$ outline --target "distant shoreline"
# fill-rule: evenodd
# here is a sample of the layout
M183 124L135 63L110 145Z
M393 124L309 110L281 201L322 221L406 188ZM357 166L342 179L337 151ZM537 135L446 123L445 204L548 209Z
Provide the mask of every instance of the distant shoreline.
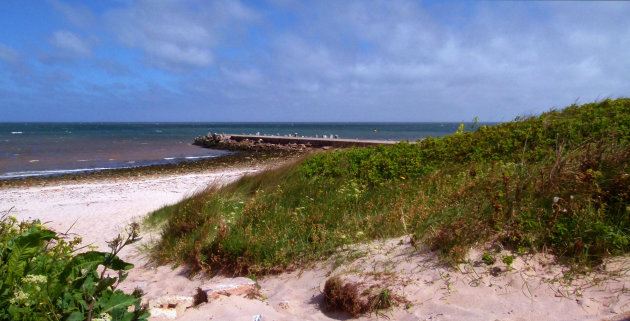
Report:
M195 156L177 157L173 157L163 158L162 160L148 161L129 161L127 166L118 166L112 165L112 167L87 167L83 168L55 169L48 169L25 171L15 172L11 172L0 174L0 180L4 180L21 179L39 177L51 177L65 175L75 175L108 170L128 169L151 166L156 166L173 164L177 164L185 162L192 162L202 159L215 158L230 155L228 154L218 155Z
M0 189L15 187L56 185L71 182L86 182L115 179L170 175L178 174L202 173L221 169L247 167L251 167L252 165L271 164L281 160L296 156L301 153L299 151L287 150L270 150L266 151L243 151L222 156L177 162L177 163L143 165L131 167L98 169L57 174L53 175L20 177L8 178L0 178Z

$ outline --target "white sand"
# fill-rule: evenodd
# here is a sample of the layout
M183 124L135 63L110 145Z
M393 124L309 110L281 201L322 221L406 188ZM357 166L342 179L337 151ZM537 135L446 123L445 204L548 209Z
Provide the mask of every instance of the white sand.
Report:
M0 190L0 212L11 209L10 214L20 219L39 219L56 230L64 232L74 225L71 231L83 237L85 243L92 243L99 246L106 246L105 241L114 237L135 218L139 219L148 213L158 209L165 205L172 204L205 188L208 184L229 182L247 173L256 171L257 169L233 170L210 173L131 179L113 179L97 183L88 183L61 185L48 187L16 188Z
M620 320L623 313L630 310L630 277L624 267L630 263L626 258L607 264L608 272L575 281L572 285L549 281L561 272L559 267L547 265L549 258L541 256L516 259L512 271L504 272L495 277L488 273L489 267L482 264L460 266L460 271L454 271L438 264L433 253L415 250L404 238L354 247L365 256L333 270L330 262L321 263L318 268L266 277L258 281L265 300L248 299L238 295L221 295L198 307L179 311L178 320L255 320L259 314L263 320L342 320L350 318L347 314L326 312L322 292L327 277L348 271L362 275L385 272L396 280L392 285L392 292L403 294L410 303L409 309L398 307L377 318L374 314L361 317L360 320L385 319L400 320ZM64 231L74 224L71 231L83 237L85 242L94 244L106 251L105 241L115 236L127 223L163 206L174 203L204 188L211 183L220 184L228 182L256 169L212 173L118 180L46 187L0 189L0 211L5 211L12 207L11 214L21 219L40 219L55 230ZM137 264L121 288L128 291L136 287L144 289L146 299L155 301L168 296L192 296L197 286L205 290L247 283L247 279L213 278L196 277L189 281L183 268L173 269L167 266L150 266L138 251L126 251L122 258ZM471 251L472 263L478 262L481 252ZM152 320L165 320L165 316L154 316Z

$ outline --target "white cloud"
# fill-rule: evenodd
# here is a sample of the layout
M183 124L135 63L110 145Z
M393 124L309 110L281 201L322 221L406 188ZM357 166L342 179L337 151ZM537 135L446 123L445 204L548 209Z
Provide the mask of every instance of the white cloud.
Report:
M630 12L630 6L616 4L613 11L604 3L549 4L545 3L475 3L455 25L445 22L415 2L407 1L370 2L360 1L320 2L308 5L288 3L286 9L296 15L297 25L270 36L269 57L257 61L268 81L258 97L265 101L265 95L282 93L289 106L291 101L305 109L326 106L331 111L348 110L345 117L358 117L349 111L360 107L378 108L360 115L381 114L386 111L391 120L441 120L454 118L471 119L477 115L486 120L508 120L522 112L540 112L552 106L566 106L580 96L582 102L604 97L629 95L630 85L625 79L630 72L630 20L624 19ZM427 112L408 113L418 108ZM312 92L318 93L314 99Z
M86 57L91 55L91 48L89 42L83 39L74 33L66 30L59 30L55 31L49 41L54 46L64 55L80 57Z
M178 69L194 67L209 67L214 61L213 51L224 40L229 40L245 28L246 24L255 20L257 16L254 11L237 1L151 1L146 0L133 3L126 7L110 11L105 16L106 24L117 36L120 41L128 46L142 49L146 54L151 62L159 66L174 69Z
M221 71L228 81L230 81L238 85L250 87L260 86L264 80L263 76L259 70L251 69L238 69L222 68Z
M78 60L89 56L110 73L131 78L130 83L155 82L158 86L145 96L165 106L186 106L170 115L196 119L199 114L233 120L318 120L393 121L470 120L477 115L482 120L508 120L521 113L535 113L573 103L578 97L582 103L600 98L630 95L630 18L630 3L588 2L474 2L364 1L295 1L275 0L250 7L238 1L168 0L157 1L140 0L112 2L108 5L117 7L104 13L77 34L70 31L57 31L49 41L58 50L52 54ZM88 13L51 0L77 27ZM113 56L103 57L91 53L93 41L89 34L98 34ZM0 45L0 60L24 60L13 49ZM137 53L159 71L137 64ZM129 105L136 105L137 96L122 94ZM110 59L118 64L98 63L98 59ZM172 91L168 96L162 95L165 87ZM169 114L168 107L163 107L164 116ZM15 78L26 73L16 71ZM219 113L206 113L213 108ZM113 38L118 43L106 43Z
M96 17L95 16L90 9L85 6L80 4L70 5L61 1L57 0L46 0L49 4L64 15L69 22L78 27L88 27L96 21Z

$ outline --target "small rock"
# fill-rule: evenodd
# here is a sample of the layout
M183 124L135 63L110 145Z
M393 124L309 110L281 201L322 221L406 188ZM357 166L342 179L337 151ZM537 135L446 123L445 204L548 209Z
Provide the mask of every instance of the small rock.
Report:
M188 307L192 305L193 301L193 297L172 295L160 297L149 302L150 312L152 316L163 316L169 319L175 319L177 315L182 313Z
M215 299L219 297L219 295L231 296L232 295L248 295L257 291L256 282L248 278L240 277L241 278L230 279L230 283L222 283L214 284L207 288L203 290L210 296Z
M289 309L290 305L289 306L290 301L286 300L283 301L278 304L278 306L279 308L284 310Z
M492 267L489 272L490 272L491 275L495 277L499 275L502 271L502 269L500 267L496 266L494 267Z

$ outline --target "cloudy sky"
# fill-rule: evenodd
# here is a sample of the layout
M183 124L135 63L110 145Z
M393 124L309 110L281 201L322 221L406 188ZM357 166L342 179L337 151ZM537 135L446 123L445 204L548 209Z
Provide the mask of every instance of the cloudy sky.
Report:
M465 2L421 1L302 1L280 0L261 1L153 0L129 1L4 0L0 2L0 121L468 121L477 116L483 121L505 121L563 106L630 95L630 2L505 2L483 1Z

